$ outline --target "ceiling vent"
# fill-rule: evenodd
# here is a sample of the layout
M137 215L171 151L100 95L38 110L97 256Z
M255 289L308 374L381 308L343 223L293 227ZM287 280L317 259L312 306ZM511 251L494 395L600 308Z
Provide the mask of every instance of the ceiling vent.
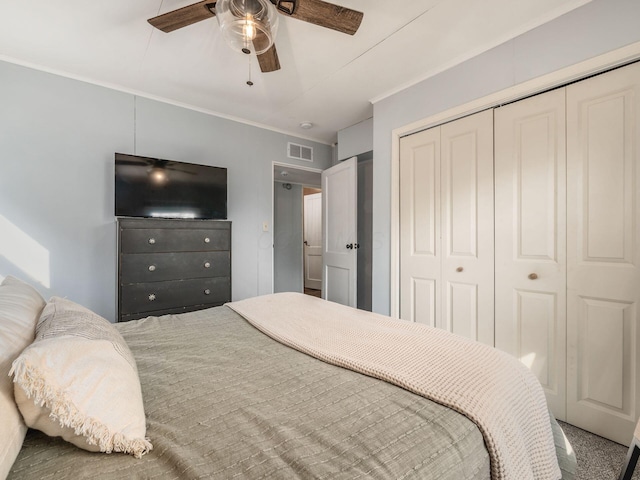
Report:
M288 142L288 157L294 159L312 162L313 160L313 149L314 148Z

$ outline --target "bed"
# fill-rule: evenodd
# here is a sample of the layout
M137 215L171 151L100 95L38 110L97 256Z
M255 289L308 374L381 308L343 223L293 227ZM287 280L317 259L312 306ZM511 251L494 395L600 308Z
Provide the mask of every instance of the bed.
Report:
M350 478L491 479L491 459L480 429L467 416L415 393L372 376L328 363L273 339L227 305L197 312L148 318L115 325L135 357L146 417L146 434L154 448L140 458L120 453L104 454L85 451L61 439L30 429L8 475L10 479L120 478L168 479L177 478ZM576 462L565 436L551 415L542 420L550 424L563 480L573 479Z

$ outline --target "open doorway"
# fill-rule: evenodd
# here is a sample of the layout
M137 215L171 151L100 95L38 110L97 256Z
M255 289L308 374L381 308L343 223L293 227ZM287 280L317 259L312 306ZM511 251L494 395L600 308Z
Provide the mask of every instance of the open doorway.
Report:
M321 289L308 285L305 290L305 282L316 280L322 285L322 247L319 256L313 255L314 242L308 234L305 238L304 223L304 200L306 196L321 193L321 170L283 164L273 163L273 289L274 293L291 291L312 294L316 296L322 296ZM357 253L357 308L370 311L372 306L372 260L373 238L372 230L373 168L373 151L358 156L357 214L357 242L359 246ZM322 201L317 216L322 217ZM319 234L321 239L322 227L320 223Z
M321 201L317 202L321 181L321 171L303 167L274 163L273 170L273 293L291 291L321 296L322 271L321 240L322 236L321 219Z

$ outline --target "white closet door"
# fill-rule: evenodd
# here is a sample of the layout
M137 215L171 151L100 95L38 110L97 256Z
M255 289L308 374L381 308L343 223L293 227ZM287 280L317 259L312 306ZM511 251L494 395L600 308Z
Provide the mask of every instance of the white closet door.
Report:
M440 326L440 275L441 267L440 238L440 128L436 127L401 139L399 168L400 172L400 318L434 326Z
M493 147L493 110L488 110L441 126L441 199L442 257L441 277L442 285L442 327L452 332L494 346L494 274Z
M629 444L640 409L639 353L640 343L640 150L640 64L635 64L567 87L568 141L568 219L568 389L567 420L573 424L624 444Z
M520 359L535 373L544 389L551 409L557 418L564 419L566 411L566 220L565 89L559 89L495 109L495 316L495 332L496 346Z
M400 318L406 319L442 328L493 346L493 113L486 111L403 138L400 145Z

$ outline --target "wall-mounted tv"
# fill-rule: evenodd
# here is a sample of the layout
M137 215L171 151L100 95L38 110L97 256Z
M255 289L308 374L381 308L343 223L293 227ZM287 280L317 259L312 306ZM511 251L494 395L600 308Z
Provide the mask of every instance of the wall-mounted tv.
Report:
M115 158L115 215L126 217L191 218L198 219L227 219L227 168L216 167L116 153Z

